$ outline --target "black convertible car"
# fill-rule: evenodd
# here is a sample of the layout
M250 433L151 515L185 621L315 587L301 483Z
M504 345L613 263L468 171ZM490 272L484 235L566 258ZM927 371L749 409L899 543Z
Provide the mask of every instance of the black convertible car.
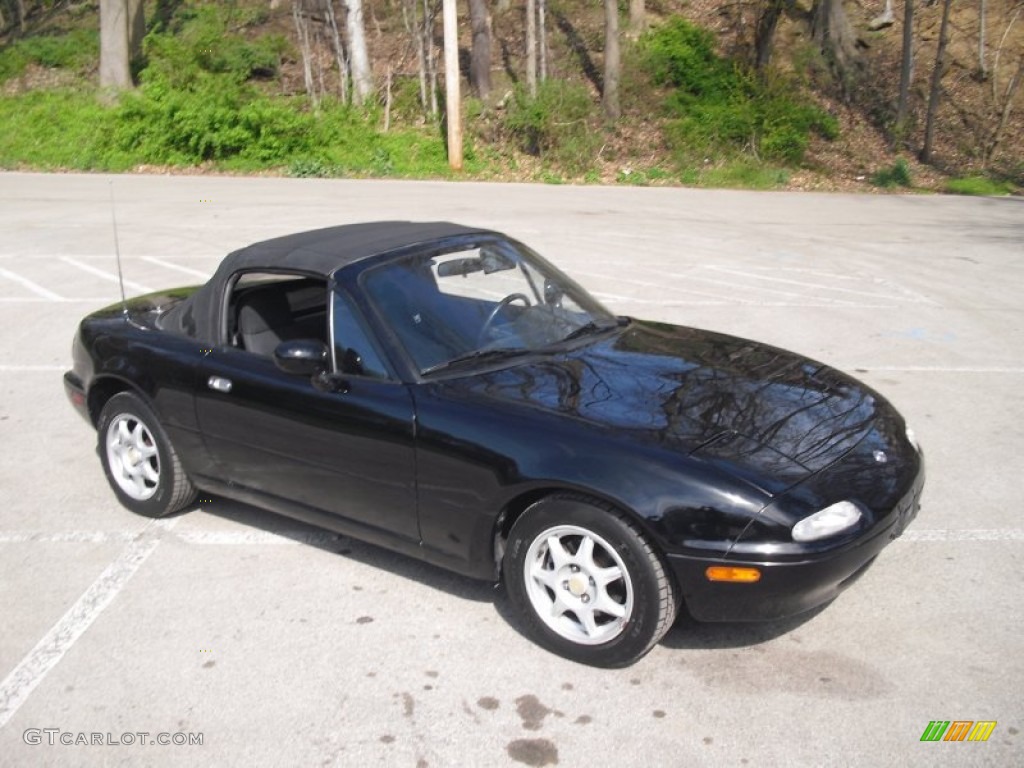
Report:
M669 629L682 605L698 620L776 619L805 611L835 598L916 515L923 481L923 458L901 416L876 392L834 369L780 349L722 334L614 316L564 274L523 245L497 232L445 223L376 222L304 232L252 245L228 255L206 285L144 296L91 314L80 324L64 386L72 403L98 431L98 452L111 487L123 505L142 515L162 516L192 505L198 489L241 500L483 579L501 578L537 642L585 664L621 667L641 657Z

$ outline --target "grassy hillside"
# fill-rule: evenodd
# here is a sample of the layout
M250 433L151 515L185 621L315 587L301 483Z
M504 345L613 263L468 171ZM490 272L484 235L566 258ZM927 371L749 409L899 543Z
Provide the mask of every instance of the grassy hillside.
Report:
M493 3L492 92L486 99L465 99L466 163L458 178L823 189L920 188L991 194L1017 190L1024 177L1024 95L1016 94L994 152L989 151L1005 105L1000 100L1024 51L1024 20L1014 16L1021 0L989 0L985 58L978 51L976 8L957 8L931 167L916 163L941 4L920 7L915 27L916 61L909 126L895 139L892 128L900 52L899 23L872 33L867 24L882 8L846 3L862 57L857 76L842 89L809 34L809 5L791 4L780 21L771 68L757 75L749 67L757 3L648 2L648 32L634 35L623 21L622 119L610 125L602 118L603 18L600 6L578 0L548 1L548 78L532 98L524 86L522 5ZM306 21L312 34L305 59L289 1L147 3L148 34L136 68L138 87L114 100L98 92L98 3L33 2L23 28L0 0L6 26L0 42L0 168L203 171L328 176L451 177L444 146L442 62L436 112L423 101L409 8L422 6L396 0L375 0L366 4L366 27L376 91L366 106L344 104L326 20L315 15ZM471 43L468 18L460 21L463 66ZM440 17L434 40L440 44Z

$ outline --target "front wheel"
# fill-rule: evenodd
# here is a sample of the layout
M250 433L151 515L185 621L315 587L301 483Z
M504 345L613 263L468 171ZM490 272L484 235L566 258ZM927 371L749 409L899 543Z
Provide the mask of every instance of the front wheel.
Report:
M677 604L673 583L661 560L635 524L613 508L575 495L557 495L540 500L525 511L510 531L503 566L507 592L536 640L547 649L575 661L602 667L622 667L640 659L667 632L675 619Z
M103 407L98 422L98 448L106 477L121 504L133 512L149 517L162 517L186 507L194 500L196 493L158 419L146 403L133 393L123 392L112 397Z

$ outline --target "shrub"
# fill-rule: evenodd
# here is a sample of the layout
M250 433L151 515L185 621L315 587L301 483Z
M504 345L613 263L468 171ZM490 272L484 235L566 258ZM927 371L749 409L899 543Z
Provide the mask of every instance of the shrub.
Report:
M538 85L536 97L531 97L523 87L517 88L507 107L504 119L504 127L518 142L523 151L548 159L572 174L581 173L591 166L601 141L601 135L596 125L597 110L585 87L558 80L547 80Z
M32 36L15 42L5 47L0 52L0 82L19 75L32 63L43 67L79 70L85 69L98 59L99 51L99 37L97 31L80 29L61 35Z
M761 78L715 53L713 34L678 17L640 39L638 59L655 83L671 89L664 102L668 120L666 134L670 144L684 162L709 153L748 153L765 160L796 164L803 159L812 130L827 138L836 138L838 125L835 119L816 106L799 98L794 83L776 74Z
M872 184L884 188L903 187L908 188L913 186L909 165L904 158L898 158L891 167L882 169L876 172L871 179Z
M954 194L978 196L1001 196L1013 194L1013 185L1005 181L995 180L986 176L970 176L961 178L951 179L946 183L946 191Z

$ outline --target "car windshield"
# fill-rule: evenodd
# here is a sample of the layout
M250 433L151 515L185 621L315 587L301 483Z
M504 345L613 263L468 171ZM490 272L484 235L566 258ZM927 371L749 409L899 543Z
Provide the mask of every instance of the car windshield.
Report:
M367 271L362 281L366 294L389 328L393 331L421 373L426 374L467 365L489 363L557 349L562 343L617 326L616 318L568 277L522 244L503 240L489 239L456 245L446 250L421 253L391 261Z

